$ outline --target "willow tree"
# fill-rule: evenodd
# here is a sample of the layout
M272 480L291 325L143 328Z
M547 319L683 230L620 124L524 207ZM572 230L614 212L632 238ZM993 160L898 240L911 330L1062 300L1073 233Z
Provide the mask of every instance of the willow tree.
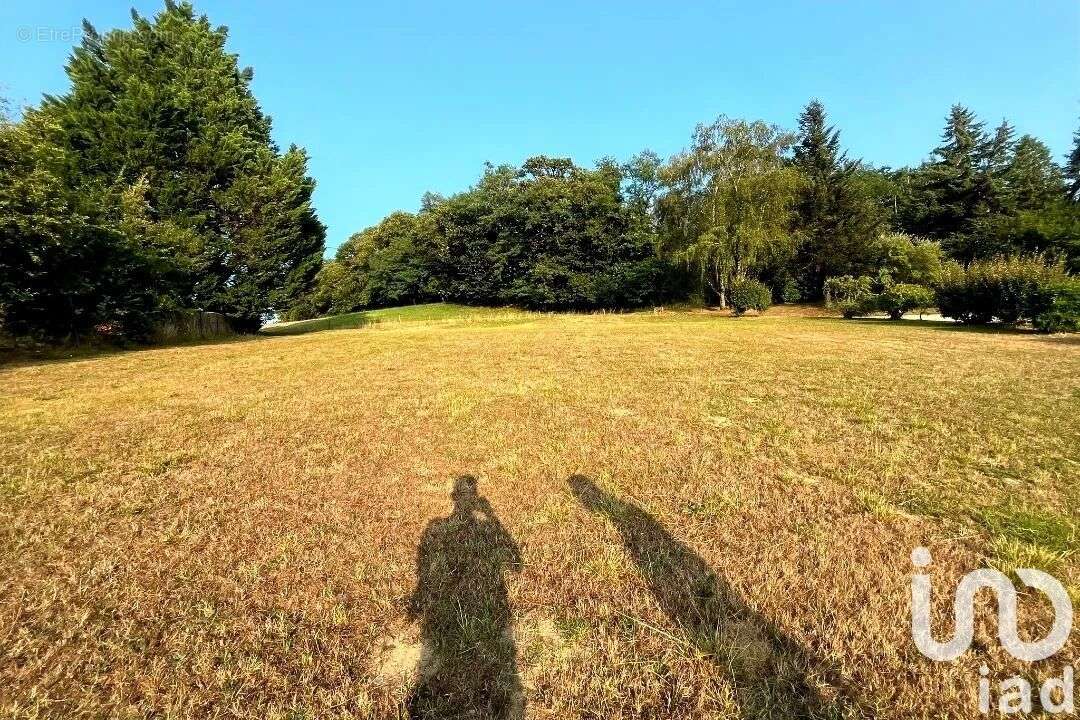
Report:
M690 148L675 156L661 172L666 191L658 204L664 249L699 272L703 285L716 296L721 307L727 307L729 290L736 281L758 276L766 267L787 261L795 250L795 239L792 230L792 212L803 178L787 161L795 136L763 121L748 122L721 117L713 124L696 127Z

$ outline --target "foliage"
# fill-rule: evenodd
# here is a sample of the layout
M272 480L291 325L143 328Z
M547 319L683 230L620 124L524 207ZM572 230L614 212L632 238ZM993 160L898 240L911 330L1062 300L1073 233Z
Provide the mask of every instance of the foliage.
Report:
M454 198L436 210L436 222L445 232L446 297L462 301L507 303L530 308L554 309L616 307L648 301L659 269L651 235L631 223L630 211L622 200L620 168L603 162L594 170L579 168L567 159L540 157L527 159L520 169L506 167L489 170L478 188L462 197Z
M721 118L696 128L688 148L666 161L647 150L622 163L606 158L586 169L565 158L531 157L520 166L488 166L474 187L449 197L426 193L417 213L397 212L348 239L331 262L321 261L325 230L314 213L307 154L296 146L282 152L271 138L271 125L251 91L252 72L226 51L227 29L213 27L188 4L169 1L152 20L133 13L131 28L100 34L90 24L66 66L71 89L0 125L0 315L6 331L63 340L103 331L121 338L142 338L164 314L195 308L223 313L249 331L271 316L294 318L445 300L471 304L509 304L538 309L625 308L694 297L726 306L740 287L736 311L761 304L755 283L764 283L777 301L826 299L847 316L883 309L899 317L947 277L940 296L969 322L1031 321L1060 294L1041 291L1051 280L1017 273L991 282L980 263L993 258L1041 255L1080 271L1080 148L1059 168L1045 144L1003 122L991 131L965 106L953 106L931 160L916 168L876 168L848 158L821 102L811 101L799 116L797 135L763 122ZM941 268L946 256L975 269Z
M1075 282L1070 279L1061 263L1048 262L1038 257L1009 257L975 262L966 268L954 263L947 266L937 288L937 301L942 314L968 324L985 324L995 320L1006 323L1030 322L1054 308L1056 296ZM1070 306L1066 297L1061 307L1066 309Z
M281 315L281 319L291 321L311 319L326 314L336 315L352 311L358 305L356 300L359 295L359 278L353 270L340 260L333 260L323 264L316 277L313 290L296 301Z
M749 310L763 311L767 309L771 303L772 297L772 291L764 284L756 280L742 279L734 282L731 289L730 303L736 315L741 315Z
M1049 332L1080 332L1080 280L1073 278L1052 283L1048 289L1051 299L1050 303L1033 317L1033 326L1040 331Z
M1066 181L1066 198L1073 203L1080 203L1080 128L1073 134L1073 146L1067 158L1063 173Z
M329 310L333 312L346 312L359 308L377 308L426 302L438 297L437 254L434 224L429 213L416 214L398 212L390 215L377 225L354 235L339 248L336 262L349 279L337 279L338 291Z
M844 318L851 319L874 308L873 280L866 276L855 277L847 275L827 279L824 284L824 292L827 306L839 310Z
M464 193L430 202L419 214L395 213L375 227L354 236L339 249L337 260L355 279L346 290L348 301L337 300L338 307L365 308L444 299L471 304L509 304L538 309L578 309L632 307L660 301L678 291L680 280L672 265L656 255L654 231L648 218L649 199L642 184L648 179L631 175L631 190L624 196L622 184L627 177L621 167L603 160L594 170L580 168L567 159L538 157L528 159L521 167L488 167L477 186ZM647 172L645 160L637 164L638 174ZM336 275L324 281L341 282Z
M802 290L797 282L793 279L787 278L780 286L779 298L781 302L787 304L796 303L805 298Z
M900 320L904 314L915 310L933 307L935 303L935 295L932 289L922 285L907 283L893 283L888 285L876 297L875 305L878 309L887 313L892 320Z
M882 213L874 203L864 184L859 181L860 162L849 160L839 147L839 131L827 125L824 106L815 99L808 104L799 118L799 141L794 150L794 166L800 170L805 180L800 189L797 209L796 224L800 242L794 265L809 299L817 299L823 296L823 284L826 277L863 272L871 269L872 246L882 220Z
M873 242L871 250L875 259L874 267L880 271L885 271L892 281L927 286L934 286L940 276L942 267L942 250L938 243L911 236L905 233L887 232L882 234Z
M164 278L152 249L136 242L123 232L123 208L111 216L103 208L120 202L107 196L74 193L63 178L70 154L44 139L53 128L37 118L18 124L0 118L0 250L0 321L8 332L52 341L63 340L76 341L99 328L111 335L142 339L149 334L158 302L152 288Z
M956 105L947 119L942 145L934 151L932 160L920 167L891 174L892 188L887 191L895 206L894 224L906 231L940 241L949 256L964 264L1000 256L1048 253L1062 254L1073 267L1080 262L1077 208L1067 200L1075 171L1056 166L1046 145L1028 134L1014 140L1014 129L1005 121L991 134L969 109Z
M250 91L252 71L238 68L236 56L225 51L227 29L212 27L205 16L196 16L190 4L170 2L152 21L133 13L132 28L101 34L85 23L82 44L74 49L66 68L72 86L66 94L46 97L40 108L28 110L15 139L32 148L6 172L3 193L22 194L21 181L42 191L23 195L23 207L7 206L6 234L21 236L4 242L33 250L12 255L22 271L3 268L5 323L14 332L36 332L55 337L119 319L123 336L136 337L158 309L198 308L225 313L242 328L253 329L270 313L286 308L307 292L321 263L324 231L310 203L315 182L307 175L307 155L295 146L282 154L270 137L270 123ZM12 133L5 129L5 144L12 142Z
M757 276L770 265L788 263L795 249L795 238L791 231L792 209L803 178L786 160L795 136L765 122L733 120L721 117L714 124L697 126L689 149L673 158L661 174L667 193L660 199L658 208L662 239L668 253L695 268L707 288L726 306L730 290L736 281Z

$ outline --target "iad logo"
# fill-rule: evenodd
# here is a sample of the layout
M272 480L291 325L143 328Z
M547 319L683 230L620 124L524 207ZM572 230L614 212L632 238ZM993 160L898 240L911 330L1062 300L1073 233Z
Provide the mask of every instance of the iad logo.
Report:
M1003 647L1016 659L1031 662L1049 658L1063 648L1069 637L1073 622L1073 607L1066 588L1055 578L1045 572L1030 568L1019 568L1016 573L1026 586L1039 590L1049 598L1055 613L1054 622L1048 634L1040 640L1029 642L1019 638L1017 626L1017 592L1011 580L1001 572L989 568L968 572L960 581L954 599L954 629L952 637L946 642L935 641L931 628L931 580L928 574L915 573L912 578L912 637L919 650L930 659L943 662L955 660L970 648L974 633L974 597L982 588L991 588L996 595L998 614L998 636ZM1073 667L1067 666L1060 679L1051 677L1042 686L1040 696L1043 710L1050 713L1073 712ZM1032 685L1021 676L1001 681L998 708L1004 714L1032 711ZM990 712L990 685L987 668L983 665L979 685L979 710L984 713ZM916 568L925 569L932 563L932 555L926 547L918 547L912 553L912 561ZM1055 691L1063 697L1059 700L1054 697Z
M1025 585L1040 590L1049 597L1055 612L1055 621L1048 635L1038 642L1025 642L1019 638L1017 630L1017 593L1010 579L1001 572L990 569L981 569L967 573L959 584L954 602L955 627L953 637L945 643L935 641L931 632L930 608L931 602L931 583L929 574L915 574L912 579L912 638L923 654L936 661L950 661L959 657L970 647L974 632L974 596L981 588L990 588L996 593L998 609L998 635L1004 648L1017 659L1031 662L1045 659L1060 651L1068 639L1073 624L1073 608L1067 591L1059 581L1047 573L1032 568L1020 568L1015 571ZM919 547L912 552L912 562L918 568L927 568L932 562L931 553L926 547Z

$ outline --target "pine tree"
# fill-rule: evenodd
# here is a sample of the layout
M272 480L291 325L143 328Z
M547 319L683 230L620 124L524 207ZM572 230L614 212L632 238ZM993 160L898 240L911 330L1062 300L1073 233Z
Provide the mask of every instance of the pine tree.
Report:
M40 111L61 129L61 142L73 162L72 179L84 192L103 192L117 198L139 186L146 214L139 239L170 260L173 270L166 304L224 312L251 328L266 314L286 307L309 287L320 262L325 232L310 205L313 182L307 175L305 153L296 149L282 155L270 137L271 124L251 92L252 70L239 68L236 56L226 52L227 28L212 28L206 16L196 16L190 4L170 2L152 21L132 12L133 28L100 34L87 22L83 41L66 65L72 88L66 95L47 98Z
M1067 182L1066 197L1073 202L1080 202L1080 128L1074 133L1073 140L1073 148L1066 160L1066 164L1064 170L1065 178Z
M933 151L933 160L926 169L928 199L932 200L932 209L928 220L927 235L947 241L955 246L962 244L972 229L972 223L983 210L979 205L981 192L978 186L984 150L987 144L983 125L968 108L954 104L946 123L941 145Z
M1008 177L1013 162L1016 145L1014 129L1008 121L1003 119L983 149L982 166L976 182L976 186L981 197L979 202L990 215L1006 215L1015 212L1016 195Z
M824 106L819 100L811 100L799 117L799 140L794 150L794 163L805 178L797 208L797 227L801 241L796 261L805 295L813 299L821 298L825 277L858 272L869 257L871 245L880 224L880 218L872 203L861 195L853 178L860 166L858 162L850 161L840 149L839 132L828 124Z
M1038 139L1030 135L1024 135L1017 141L1005 173L1017 211L1040 211L1061 198L1065 190L1065 185L1061 170L1053 161L1050 149Z

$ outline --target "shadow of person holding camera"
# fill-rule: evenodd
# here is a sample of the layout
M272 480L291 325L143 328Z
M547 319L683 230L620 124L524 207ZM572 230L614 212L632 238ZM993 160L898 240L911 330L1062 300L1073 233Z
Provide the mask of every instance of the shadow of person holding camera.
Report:
M516 652L505 572L521 570L521 552L495 514L487 500L477 492L477 480L467 475L457 478L452 494L454 508L448 517L433 520L424 531L417 554L417 586L409 602L409 616L420 621L427 662L407 702L409 717L417 719L486 718L515 720L524 716L524 698L516 664Z

